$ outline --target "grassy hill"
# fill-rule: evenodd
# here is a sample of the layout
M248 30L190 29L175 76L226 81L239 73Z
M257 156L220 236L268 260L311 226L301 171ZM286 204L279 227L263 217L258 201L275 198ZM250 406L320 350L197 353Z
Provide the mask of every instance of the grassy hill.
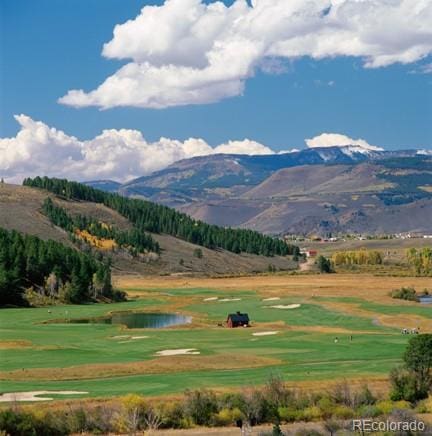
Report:
M158 242L161 248L161 256L149 256L144 259L136 259L124 252L112 252L106 249L106 254L112 257L113 263L113 273L150 275L155 274L187 274L194 273L211 275L216 274L239 274L266 271L270 263L279 269L290 269L295 268L296 264L286 257L268 257L249 254L236 254L221 249L213 250L198 246L166 234L152 234L153 238ZM52 198L58 206L63 207L70 215L83 215L123 230L131 229L132 225L128 220L115 211L101 204L83 201L65 200L45 191L24 186L1 184L0 189L0 226L9 230L15 230L28 234L34 235L46 240L51 239L71 246L73 245L66 231L53 225L42 212L43 201L48 197ZM202 257L194 257L194 252L198 247L202 252Z

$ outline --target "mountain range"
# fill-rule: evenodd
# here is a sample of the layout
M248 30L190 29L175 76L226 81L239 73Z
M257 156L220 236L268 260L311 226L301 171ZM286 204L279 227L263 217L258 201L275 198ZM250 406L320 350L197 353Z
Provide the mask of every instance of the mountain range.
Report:
M219 225L248 228L275 235L294 233L298 234L361 233L371 234L409 232L432 233L432 155L426 151L409 149L395 151L373 150L354 145L339 147L317 147L289 153L266 155L233 155L223 154L197 157L179 161L164 169L122 184L108 180L87 182L90 186L131 197L142 198L173 207L206 222Z

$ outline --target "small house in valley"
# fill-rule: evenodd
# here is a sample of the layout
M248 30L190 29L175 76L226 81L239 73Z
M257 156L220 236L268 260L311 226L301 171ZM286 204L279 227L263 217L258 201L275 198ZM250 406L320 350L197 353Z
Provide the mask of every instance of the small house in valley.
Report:
M234 314L229 314L227 318L227 325L229 328L242 327L248 327L250 322L248 314L244 313L243 314L238 311Z

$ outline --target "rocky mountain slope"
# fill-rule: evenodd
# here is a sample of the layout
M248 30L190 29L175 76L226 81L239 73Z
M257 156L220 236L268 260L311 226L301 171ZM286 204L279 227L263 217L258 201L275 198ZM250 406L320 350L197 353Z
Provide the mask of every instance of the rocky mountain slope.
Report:
M318 233L323 234L331 232L390 233L414 231L432 234L432 164L432 156L415 150L395 151L375 151L348 146L307 149L293 153L259 156L219 155L198 157L178 162L161 171L129 182L118 187L117 192L129 196L145 198L174 207L207 222L225 226L233 226L249 228L272 234L291 233Z

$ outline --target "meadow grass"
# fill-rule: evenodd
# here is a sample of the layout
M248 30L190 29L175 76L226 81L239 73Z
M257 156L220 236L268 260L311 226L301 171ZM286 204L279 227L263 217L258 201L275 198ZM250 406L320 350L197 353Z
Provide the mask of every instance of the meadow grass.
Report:
M124 303L56 306L48 308L6 309L0 311L0 343L5 342L5 349L0 349L0 391L5 392L39 390L69 390L88 391L90 397L99 397L121 395L132 392L150 395L175 394L190 388L208 387L231 388L263 384L271 373L279 373L288 382L332 380L342 378L364 378L385 377L393 366L399 364L409 337L400 334L400 330L376 324L373 316L356 315L354 310L349 313L326 307L320 303L336 301L357 305L376 314L414 313L424 317L430 317L430 308L398 305L389 297L388 305L356 297L307 297L282 295L278 301L263 301L264 294L245 289L239 292L195 287L187 289L147 289L148 296ZM145 311L175 311L192 314L197 323L190 326L162 329L127 329L119 325L99 324L47 323L46 321L102 316L108 313L124 310ZM217 325L225 321L227 314L238 310L250 313L252 328L228 329ZM170 359L156 356L158 350L196 348L201 354L194 356L178 356ZM75 367L76 371L69 379L55 379L54 369ZM52 368L53 376L42 379L31 375L44 368ZM228 298L232 295L241 301L203 301L209 296ZM133 370L142 372L129 375L118 375L124 370L137 363L143 366ZM271 305L301 304L297 309L275 309ZM242 368L229 363L233 356L242 356ZM253 332L278 331L273 336L254 336ZM268 357L268 363L259 364L260 356ZM343 333L328 332L332 328L340 328ZM209 358L217 363L213 368L208 366ZM162 372L153 369L161 361ZM259 362L253 366L248 364L248 359ZM149 336L133 340L132 336ZM187 359L188 365L180 364ZM199 365L205 360L207 366Z

